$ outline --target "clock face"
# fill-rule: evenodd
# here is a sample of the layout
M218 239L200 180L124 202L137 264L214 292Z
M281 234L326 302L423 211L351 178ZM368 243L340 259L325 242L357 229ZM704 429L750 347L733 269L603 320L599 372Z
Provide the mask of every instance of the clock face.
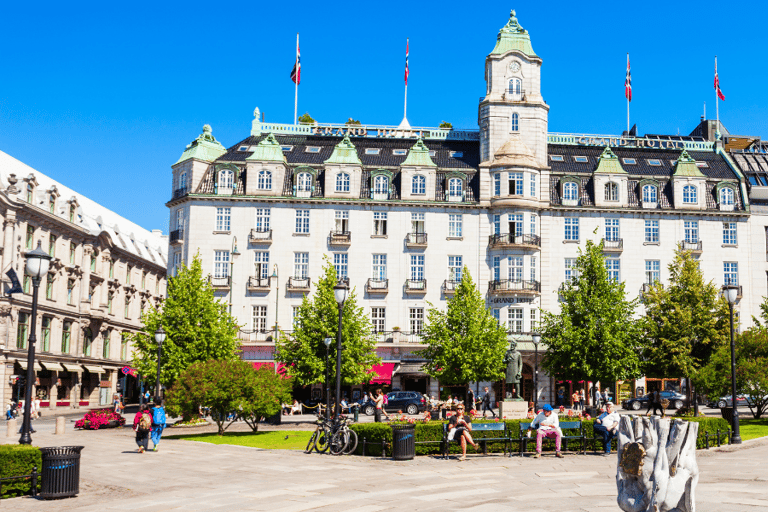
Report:
M513 61L510 65L510 71L512 71L514 73L518 72L520 69L520 63L516 61Z

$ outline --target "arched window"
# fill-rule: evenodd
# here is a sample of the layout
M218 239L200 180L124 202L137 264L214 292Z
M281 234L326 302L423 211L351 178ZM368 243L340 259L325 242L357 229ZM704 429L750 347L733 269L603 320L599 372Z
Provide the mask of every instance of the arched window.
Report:
M259 190L272 190L272 175L271 171L267 170L261 170L258 175L257 186Z
M519 117L518 113L513 113L511 117L511 131L514 132L518 132L519 130Z
M412 194L426 194L426 180L425 176L421 175L417 175L413 177L412 184Z
M568 201L578 201L578 185L574 182L566 182L563 187L563 200Z
M297 196L303 197L307 197L311 194L312 182L312 175L307 172L303 172L298 174L296 184L297 182Z
M697 204L697 191L695 186L691 185L687 185L683 187L683 203L688 204Z
M93 340L92 332L89 327L84 329L83 346L83 353L86 357L91 355L91 351Z
M644 185L642 189L642 201L645 203L657 203L657 187L653 185Z
M463 187L462 180L458 178L450 178L448 184L448 201L459 201L462 199Z
M518 78L513 78L509 80L509 87L508 92L512 99L518 99L518 100L522 98L522 80Z
M723 187L720 191L720 204L728 206L730 205L734 205L734 192L732 188L727 187Z
M389 179L387 176L379 175L375 177L373 190L374 198L380 199L384 199L388 198L389 192Z
M220 171L219 175L218 186L218 194L231 194L233 189L234 177L233 170L225 169Z
M619 201L618 184L614 182L609 182L605 184L605 201Z
M347 173L339 173L336 177L336 192L350 192L350 175Z

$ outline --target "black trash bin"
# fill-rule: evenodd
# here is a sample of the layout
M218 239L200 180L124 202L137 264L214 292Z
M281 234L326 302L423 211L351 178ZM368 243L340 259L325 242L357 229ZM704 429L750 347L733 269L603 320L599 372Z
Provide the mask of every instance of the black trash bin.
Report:
M393 460L412 460L415 456L415 426L412 424L406 424L404 425L392 425L393 441Z
M46 499L70 497L76 496L79 492L80 462L82 446L67 446L63 447L50 447L40 448L42 455L41 488L40 497Z
M282 421L282 411L279 411L279 412L271 416L267 417L264 418L265 423L272 425L281 425Z

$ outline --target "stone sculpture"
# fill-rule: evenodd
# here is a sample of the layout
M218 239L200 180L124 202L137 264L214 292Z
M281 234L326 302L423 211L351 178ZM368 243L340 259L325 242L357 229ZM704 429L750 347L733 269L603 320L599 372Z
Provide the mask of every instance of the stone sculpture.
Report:
M516 341L512 340L510 344L509 348L504 357L504 362L506 365L506 382L508 389L507 395L513 398L519 398L518 392L522 375L522 357L519 351L515 350L517 345ZM511 392L510 394L509 387L511 384Z

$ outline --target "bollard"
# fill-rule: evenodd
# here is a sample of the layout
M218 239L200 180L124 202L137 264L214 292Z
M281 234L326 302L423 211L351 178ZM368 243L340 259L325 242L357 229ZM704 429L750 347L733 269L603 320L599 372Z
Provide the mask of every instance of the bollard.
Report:
M65 433L65 417L63 416L57 416L56 418L55 435L61 435Z
M7 429L6 437L14 437L17 433L16 423L16 419L12 419L6 421Z

